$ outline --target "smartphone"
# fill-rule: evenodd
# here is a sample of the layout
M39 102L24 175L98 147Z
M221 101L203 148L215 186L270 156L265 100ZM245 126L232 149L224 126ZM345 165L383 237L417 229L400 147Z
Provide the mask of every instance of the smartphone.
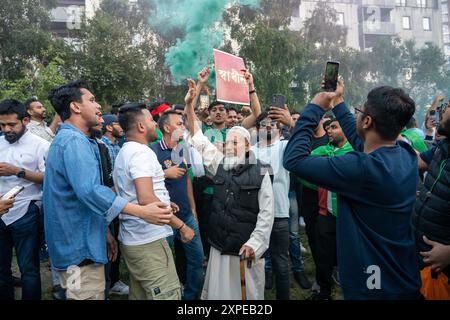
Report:
M431 110L430 113L430 117L432 118L433 122L437 124L440 123L440 114L439 110Z
M337 87L339 72L339 62L328 61L326 65L326 67L324 79L324 87L325 91L333 92L336 91Z
M275 94L272 99L272 107L276 107L279 108L284 109L286 100L284 95L279 94Z
M7 192L7 193L3 195L1 199L4 200L8 200L13 198L18 194L24 190L24 187L22 186L16 186Z

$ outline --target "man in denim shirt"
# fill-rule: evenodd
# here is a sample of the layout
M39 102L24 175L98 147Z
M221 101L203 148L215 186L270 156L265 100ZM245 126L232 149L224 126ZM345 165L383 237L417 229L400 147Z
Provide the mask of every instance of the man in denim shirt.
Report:
M49 95L49 99L63 123L49 150L45 177L43 202L46 214L45 219L46 237L50 256L55 268L60 272L62 286L67 289L67 299L104 299L105 280L104 273L104 266L107 262L106 239L106 230L108 225L120 212L139 217L150 223L161 225L167 224L173 215L171 209L162 203L153 203L146 206L131 204L124 199L116 196L111 189L102 185L101 165L99 153L95 140L89 138L89 129L99 124L101 114L99 105L83 81L76 81L52 90Z

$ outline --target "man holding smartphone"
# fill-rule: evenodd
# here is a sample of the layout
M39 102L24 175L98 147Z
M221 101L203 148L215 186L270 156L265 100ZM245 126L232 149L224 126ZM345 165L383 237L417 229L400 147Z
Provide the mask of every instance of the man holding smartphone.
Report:
M401 89L384 86L372 90L355 118L348 109L343 98L344 86L343 81L339 81L336 92L321 92L307 105L298 122L284 155L284 167L304 179L337 194L337 253L339 272L344 298L352 300L369 299L420 299L420 278L414 236L410 221L415 201L418 180L417 155L411 146L403 141L397 141L398 136L415 112L415 102ZM342 156L329 158L310 156L311 148L310 144L314 129L325 112L332 110L354 150Z
M32 134L26 127L29 122L29 117L23 104L16 100L4 100L0 105L0 125L4 135L0 139L0 194L4 194L17 186L25 187L15 198L14 207L10 207L7 212L1 215L0 226L0 300L7 299L14 299L14 290L11 270L12 252L13 246L16 252L18 265L21 273L22 295L22 300L40 300L41 294L39 247L40 247L39 232L40 212L35 202L41 200L42 196L41 187L43 180L45 168L45 160L50 144L45 140ZM12 204L6 200L6 208Z

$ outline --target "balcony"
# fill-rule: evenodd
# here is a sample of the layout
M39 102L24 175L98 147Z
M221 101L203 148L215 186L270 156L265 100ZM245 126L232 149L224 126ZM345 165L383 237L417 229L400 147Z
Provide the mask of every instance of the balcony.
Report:
M395 30L395 26L393 23L387 22L367 22L367 21L363 23L363 32L364 34L383 35L387 35L391 36L396 34Z
M395 1L393 0L362 0L362 5L363 7L374 6L381 8L389 8L394 9L395 7Z

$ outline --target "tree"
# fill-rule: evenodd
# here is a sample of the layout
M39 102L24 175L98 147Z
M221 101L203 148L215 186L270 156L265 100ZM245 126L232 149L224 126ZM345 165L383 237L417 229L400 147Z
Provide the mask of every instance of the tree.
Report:
M224 15L225 24L230 31L230 38L222 49L239 55L243 57L254 76L256 85L261 102L267 106L270 102L272 95L277 93L284 94L290 107L294 105L293 95L291 90L297 65L302 63L303 57L303 46L298 32L288 30L293 7L299 5L301 1L283 1L277 0L273 1L263 0L259 8L244 6L235 6L228 9Z
M37 96L46 108L49 117L50 119L54 112L47 98L50 90L67 82L62 74L61 69L64 64L64 62L62 58L58 56L51 61L44 64L39 62L34 62L28 73L23 78L15 80L4 80L0 81L0 100L7 99L16 99L23 102L32 96Z
M49 18L49 9L57 5L55 0L3 0L0 9L0 80L8 79L12 81L23 78L33 66L33 60L42 61L45 57L44 51L48 49L52 42L52 36L49 30L50 19Z
M166 82L164 68L160 60L162 48L158 44L157 37L148 26L149 6L147 1L138 1L135 5L131 5L125 0L104 0L93 18L85 23L82 27L79 47L74 49L70 63L73 67L70 71L72 78L82 78L88 81L93 87L98 100L104 105L109 105L117 101L130 100L142 100L146 98L159 96L163 90Z

